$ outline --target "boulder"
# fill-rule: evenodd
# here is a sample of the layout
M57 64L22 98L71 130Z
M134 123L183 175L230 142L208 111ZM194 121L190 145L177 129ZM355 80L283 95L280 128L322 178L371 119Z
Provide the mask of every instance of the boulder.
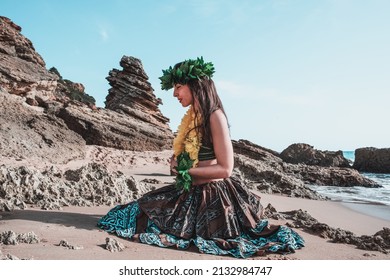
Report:
M365 177L356 170L351 168L329 167L316 166L300 164L284 164L284 171L288 174L293 174L294 178L301 179L306 185L328 186L351 187L356 186L360 186L370 188L377 188L382 186L374 181L369 179Z
M296 178L295 174L285 173L283 160L279 157L277 152L267 149L245 140L241 140L237 141L233 140L234 155L235 163L234 176L237 176L241 178L249 188L256 189L262 192L281 194L293 197L299 197L313 199L325 199L325 198L309 188L305 186L305 182L301 178Z
M315 149L310 145L302 143L297 143L291 145L281 152L280 156L285 162L295 164L302 164L319 166L330 167L350 167L349 161L344 157L342 151L322 151Z
M382 148L380 149L372 147L366 147L364 148L360 148L355 150L355 160L353 166L356 169L361 172L380 173L390 173L390 148Z

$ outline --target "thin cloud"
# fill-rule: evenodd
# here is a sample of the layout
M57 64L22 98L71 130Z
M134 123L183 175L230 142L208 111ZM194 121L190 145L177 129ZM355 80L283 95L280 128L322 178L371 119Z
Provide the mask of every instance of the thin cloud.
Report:
M101 39L105 42L108 41L109 37L108 31L106 29L102 28L100 28L100 31L99 31Z
M100 39L102 42L106 42L108 41L110 37L109 31L110 27L109 29L110 24L106 22L97 22L96 25L98 34L99 34Z

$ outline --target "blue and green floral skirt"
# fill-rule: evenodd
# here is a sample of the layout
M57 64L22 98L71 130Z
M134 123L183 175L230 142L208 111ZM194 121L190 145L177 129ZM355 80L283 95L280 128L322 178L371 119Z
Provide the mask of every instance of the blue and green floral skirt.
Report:
M221 181L216 181L192 187L189 191L177 190L174 185L168 185L145 194L142 198L124 205L119 205L112 209L98 221L98 226L108 232L117 234L118 236L143 243L157 245L163 247L175 247L181 249L187 249L193 243L201 252L218 255L231 255L238 258L245 258L255 255L263 255L268 252L273 253L291 253L304 246L304 241L296 232L285 226L269 225L267 220L262 218L263 209L259 197L246 189L241 182L232 178Z

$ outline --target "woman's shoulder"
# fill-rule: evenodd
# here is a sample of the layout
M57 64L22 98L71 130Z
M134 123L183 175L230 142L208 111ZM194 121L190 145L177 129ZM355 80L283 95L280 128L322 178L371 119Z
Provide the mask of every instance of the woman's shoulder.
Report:
M223 122L223 123L227 122L227 119L222 109L217 109L213 111L210 116L210 122L213 123L219 123Z
M222 110L223 109L218 108L216 109L211 113L210 118L215 117L213 118L219 117L223 117L221 116L225 117L225 115Z

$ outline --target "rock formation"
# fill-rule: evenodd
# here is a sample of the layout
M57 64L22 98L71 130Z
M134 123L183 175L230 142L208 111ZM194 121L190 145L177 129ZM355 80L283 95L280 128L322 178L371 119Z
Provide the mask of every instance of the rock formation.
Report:
M147 123L153 124L162 128L169 129L168 123L169 119L163 116L159 110L158 105L162 104L161 100L156 98L153 92L153 89L148 81L148 77L143 68L141 61L135 57L123 56L120 62L120 66L124 67L122 71L115 69L111 70L107 79L112 87L109 92L105 102L107 109L122 113L131 117Z
M373 181L364 177L355 170L350 168L328 167L300 164L293 164L284 162L280 155L275 151L269 150L245 140L233 141L232 140L235 154L235 175L247 180L248 185L263 192L284 194L289 196L316 199L322 199L324 198L305 186L308 185L320 185L347 187L353 186L380 187L380 185Z
M64 79L56 68L52 66L49 70L50 73L54 74L58 77L58 81L57 87L55 91L55 96L56 100L62 103L66 103L71 100L75 100L80 102L86 104L92 108L95 108L95 104L96 102L94 98L86 93L84 85L80 83L75 83L67 79Z
M57 76L50 73L45 69L45 63L41 56L36 52L30 40L24 37L21 33L21 27L13 23L10 19L0 16L0 86L6 91L10 93L33 99L37 96L43 100L52 99L57 85Z
M305 231L319 236L323 238L328 239L332 242L337 243L341 243L354 245L359 249L374 251L378 251L386 254L390 254L390 228L386 227L370 236L366 235L358 236L351 232L343 229L330 227L330 226L317 220L305 211L297 210L286 212L278 212L272 206L267 206L268 210L268 217L275 217L278 219L288 219L293 221L285 224L293 228L299 228Z
M304 181L284 172L283 167L284 164L281 158L277 156L277 152L271 151L262 147L245 140L233 141L235 164L234 175L241 177L241 179L246 181L246 185L251 188L256 189L262 192L271 193L276 193L294 197L298 197L314 199L325 199L325 198L305 186Z
M109 172L104 166L93 163L78 169L71 169L62 171L54 167L50 167L43 171L36 170L32 167L8 167L4 165L0 165L0 211L10 211L16 209L26 209L28 204L37 206L43 209L60 209L65 206L93 206L106 205L113 206L119 204L124 204L138 198L144 193L152 189L154 185L136 181L133 177L128 177L120 172Z
M106 109L91 110L90 108L82 108L74 104L70 104L58 111L57 115L63 119L67 123L68 127L83 136L87 143L90 144L122 149L138 151L157 150L162 150L171 148L173 138L173 134L169 127L167 118L163 116L158 107L161 102L155 96L152 88L144 71L140 60L133 57L123 56L120 63L124 69L121 71L114 69L110 71L108 79L112 87L106 99Z
M66 155L65 161L78 156L71 152L67 152L59 146L67 146L68 139L73 144L76 150L86 144L92 144L115 148L140 151L170 149L173 138L173 134L168 125L169 120L161 114L158 106L161 102L155 96L142 66L141 61L135 58L123 56L121 63L125 70L112 70L108 79L112 87L106 101L108 109L96 108L94 98L85 93L84 85L64 79L54 66L50 71L45 69L45 63L41 56L36 52L31 42L21 34L21 28L5 17L0 17L0 88L2 96L2 107L9 107L7 94L18 95L20 99L13 99L12 103L15 108L9 108L7 112L1 111L2 115L7 114L8 123L0 128L0 132L4 133L0 145L7 145L11 137L16 146L14 150L22 149L14 152L11 144L6 154L20 154L24 157L28 154L35 156L37 152L47 160L58 162L60 158L56 149L63 150ZM15 130L20 130L20 134L9 134L4 128ZM59 127L59 133L49 129L54 125ZM49 141L53 149L44 149ZM45 121L49 128L47 132L42 131L46 126ZM43 147L40 151L29 147ZM35 137L37 133L40 137ZM30 127L35 124L34 128Z
M68 127L82 136L88 145L97 145L114 148L137 151L159 151L170 148L172 143L173 134L170 130L148 123L142 121L114 111L100 108L96 110L86 107L81 107L73 104L69 104L58 111L57 115L64 120Z
M390 148L384 148L380 149L371 147L367 147L365 148L355 149L355 160L353 166L356 169L361 172L384 173L390 173Z
M330 167L350 167L348 160L344 157L342 151L338 151L334 152L330 151L322 151L314 149L313 146L307 144L301 143L297 143L291 145L281 152L280 156L284 161L288 163L297 164L302 163L302 164L319 166Z
M30 244L38 243L40 242L40 238L33 232L23 233L16 233L13 231L2 231L4 232L0 232L0 244L11 245L17 245L21 243L25 243Z
M117 239L108 237L106 239L105 249L106 249L111 252L120 252L124 250L125 248L125 246L120 242Z
M52 115L43 113L43 108L36 107L27 105L22 97L10 94L0 89L0 156L10 157L18 160L37 159L41 161L45 161L52 164L65 163L76 159L83 158L85 154L85 140L78 134L68 129L64 121Z
M40 102L49 102L55 100L58 76L46 70L44 60L35 50L32 43L20 33L22 29L6 17L0 17L0 146L0 155L19 159L40 158L52 163L61 163L76 159L84 156L85 141L77 134L69 129L63 121L51 114L46 114L43 109L38 106Z
M95 99L84 92L84 86L79 83L74 83L68 80L62 78L57 69L53 68L48 71L45 67L46 65L43 59L35 50L32 42L21 34L21 27L12 22L10 19L0 16L0 86L4 91L24 97L29 105L38 106L40 102L50 100L56 100L64 103L73 100L78 100L86 104L95 103Z

